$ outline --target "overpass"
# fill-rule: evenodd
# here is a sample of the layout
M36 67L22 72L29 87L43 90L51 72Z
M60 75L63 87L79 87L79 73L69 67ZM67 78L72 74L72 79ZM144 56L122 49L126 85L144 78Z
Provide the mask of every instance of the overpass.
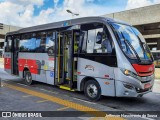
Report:
M138 29L142 33L146 40L151 50L160 50L160 11L159 13L160 8L160 4L155 4L157 5L153 5L139 8L135 9L128 10L120 12L114 13L103 15L103 16L112 18L122 20L131 24Z
M8 31L9 32L15 31L20 29L20 27L13 26L7 25L0 23L0 49L3 48L4 44L5 35Z

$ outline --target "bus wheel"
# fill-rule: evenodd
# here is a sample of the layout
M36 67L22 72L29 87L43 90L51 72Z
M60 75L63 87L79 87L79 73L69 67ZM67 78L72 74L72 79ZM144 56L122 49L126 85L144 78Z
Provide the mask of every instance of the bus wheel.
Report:
M100 86L97 82L93 80L90 80L86 82L84 88L84 92L87 97L91 100L95 100L96 101L100 99L101 97L101 90Z
M25 83L28 85L31 85L32 83L32 77L30 72L29 71L25 71L24 74Z

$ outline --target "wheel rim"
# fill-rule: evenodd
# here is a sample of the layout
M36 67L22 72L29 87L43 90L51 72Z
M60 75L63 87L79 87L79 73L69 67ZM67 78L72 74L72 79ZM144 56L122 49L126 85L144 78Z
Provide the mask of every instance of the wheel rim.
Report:
M97 87L93 84L89 84L87 87L87 95L88 93L89 97L94 98L97 96L98 92L98 91Z
M30 82L31 78L32 77L28 74L26 74L26 81L29 82Z

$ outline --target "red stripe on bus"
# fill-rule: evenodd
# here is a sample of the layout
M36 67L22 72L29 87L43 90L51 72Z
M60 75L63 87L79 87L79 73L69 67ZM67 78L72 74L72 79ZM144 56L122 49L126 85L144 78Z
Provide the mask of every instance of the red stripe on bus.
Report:
M154 72L154 64L148 65L144 65L132 64L132 65L140 77L141 76L148 76L153 74Z
M11 58L4 58L4 69L11 69Z
M48 60L54 61L54 58L48 58Z
M23 72L24 68L28 68L30 72L34 74L38 74L38 66L36 62L36 60L30 59L25 59L21 58L19 59L18 60L18 67L19 71Z

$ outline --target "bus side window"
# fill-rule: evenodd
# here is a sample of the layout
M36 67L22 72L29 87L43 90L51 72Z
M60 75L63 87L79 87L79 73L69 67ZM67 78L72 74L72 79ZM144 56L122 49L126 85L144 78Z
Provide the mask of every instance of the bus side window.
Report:
M80 36L79 50L78 54L79 53L86 53L86 48L87 42L86 44L87 40L87 31L81 31Z
M52 31L48 31L50 32L47 32L46 43L46 52L47 52L49 56L53 56L55 51L54 48L55 50L55 37L56 33Z
M35 33L27 33L29 34L25 34L21 36L21 41L20 39L19 46L20 52L35 52L36 46L36 40L35 36L36 38Z
M38 34L37 32L36 43L36 52L41 53L45 53L46 41L46 32L39 32Z
M113 42L110 34L108 30L105 25L104 25L101 23L92 23L88 24L85 24L81 25L81 32L86 31L85 36L86 36L83 40L82 48L81 53L83 52L84 54L84 49L86 53L109 53L109 54L113 52L113 48L114 48Z

